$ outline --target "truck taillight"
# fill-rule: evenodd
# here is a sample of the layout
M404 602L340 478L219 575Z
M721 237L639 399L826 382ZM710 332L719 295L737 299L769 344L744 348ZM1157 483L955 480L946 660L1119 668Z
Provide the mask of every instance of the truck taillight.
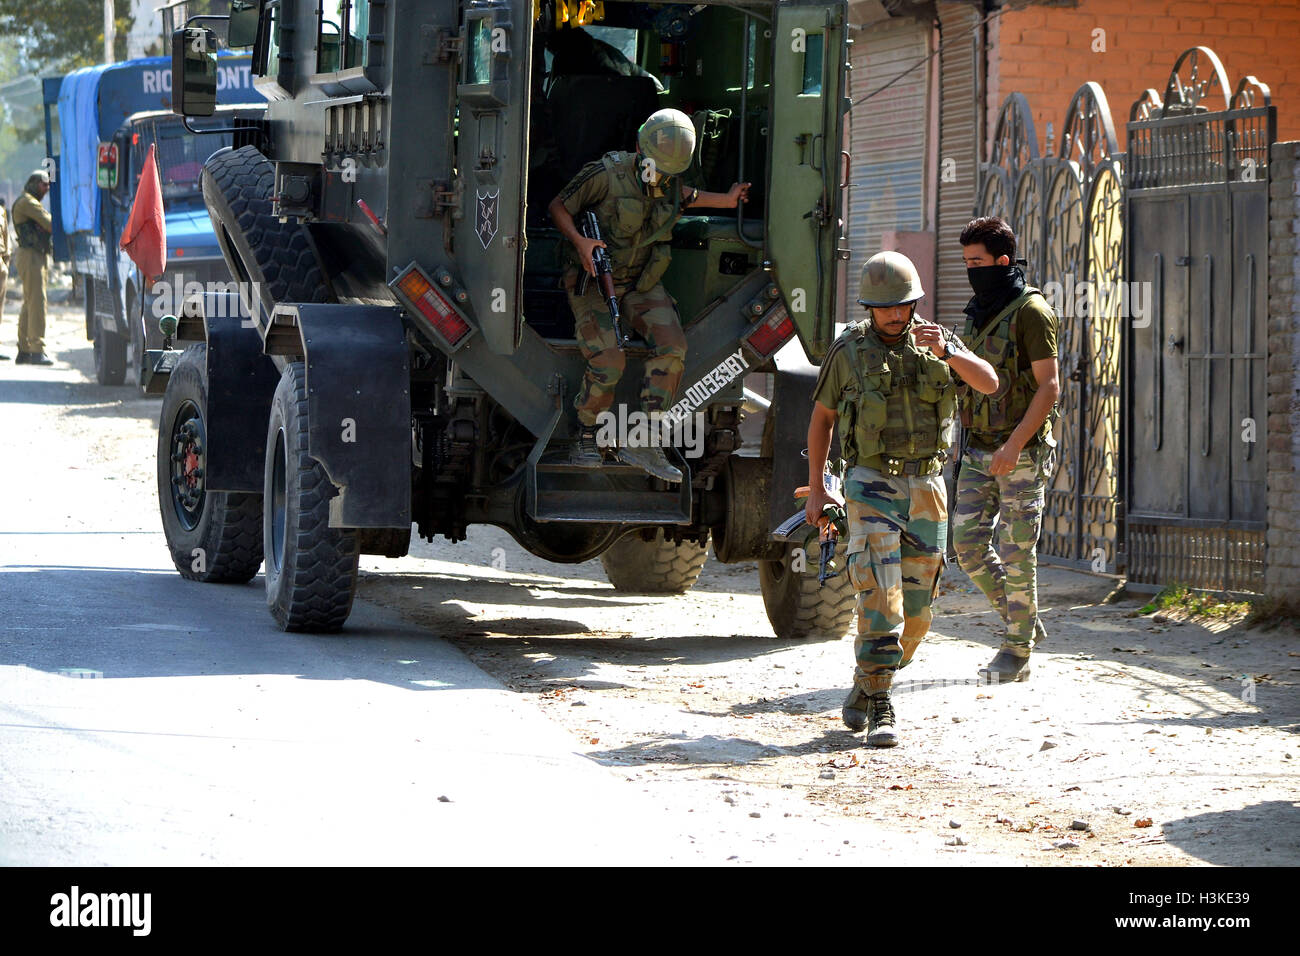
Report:
M784 305L778 302L768 313L766 319L745 337L745 342L760 356L766 358L772 354L794 334L794 324Z
M450 301L418 267L412 265L394 281L393 288L419 316L426 320L429 328L450 348L454 348L471 333L472 329L453 307Z

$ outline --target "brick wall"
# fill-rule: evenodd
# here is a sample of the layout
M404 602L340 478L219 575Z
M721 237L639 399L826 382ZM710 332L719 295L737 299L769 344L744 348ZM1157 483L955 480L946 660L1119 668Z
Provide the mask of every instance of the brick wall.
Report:
M1267 521L1266 594L1294 604L1300 604L1300 484L1296 476L1300 469L1300 333L1300 142L1278 142L1273 145L1270 160L1270 207L1267 408Z
M1207 0L1081 0L1069 6L1037 4L1006 12L990 22L987 98L987 136L992 136L1000 106L1008 93L1019 90L1029 98L1041 147L1050 121L1057 145L1069 100L1085 81L1099 81L1108 99L1120 151L1126 148L1125 126L1131 105L1148 88L1156 89L1163 101L1165 84L1178 55L1191 46L1207 46L1219 56L1228 78L1230 96L1243 75L1252 74L1270 88L1273 103L1279 107L1278 140L1300 140L1300 0L1265 0L1226 2ZM1093 52L1093 29L1105 30L1105 52Z

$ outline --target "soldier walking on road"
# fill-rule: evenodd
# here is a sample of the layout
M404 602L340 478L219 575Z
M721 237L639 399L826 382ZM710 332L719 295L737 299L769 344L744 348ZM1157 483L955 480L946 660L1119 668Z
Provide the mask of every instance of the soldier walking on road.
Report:
M21 196L14 202L12 216L18 243L16 266L23 288L23 299L19 319L18 353L15 364L52 365L52 361L44 354L44 339L46 320L46 272L52 248L52 216L40 203L49 190L49 177L44 171L37 170L29 176Z
M1014 262L1017 238L1007 224L994 216L972 220L959 236L974 296L968 305L964 336L972 350L987 360L997 371L1000 387L988 398L960 388L961 416L966 435L957 484L954 524L954 546L959 564L988 598L1005 623L1005 637L997 654L979 673L992 683L1027 680L1031 648L1046 636L1037 614L1036 555L1047 482L1055 464L1055 404L1059 395L1056 314L1038 290L1026 284L1024 273ZM997 550L992 544L997 524Z
M679 178L691 165L696 135L690 118L678 110L663 109L651 115L638 131L638 153L614 151L584 166L549 205L550 216L574 249L573 263L565 278L578 342L588 366L575 402L580 432L570 460L576 465L595 468L603 463L596 439L598 415L609 410L627 361L613 332L611 314L595 282L579 297L576 288L579 268L594 276L593 249L603 246L610 254L615 290L632 327L644 336L652 348L641 393L642 410L651 414L668 407L684 369L686 341L674 303L660 281L671 259L671 234L684 206L732 208L747 198L749 183L735 183L727 193L714 193L686 187ZM619 458L665 480L681 482L682 475L658 447L618 449ZM594 210L604 241L583 237L573 218L589 208Z
M881 252L865 263L858 302L867 308L869 318L849 326L828 351L814 393L815 400L808 433L809 495L805 517L813 524L833 499L824 487L823 475L833 430L837 424L845 475L848 528L848 572L857 600L854 681L841 715L851 731L868 730L868 745L895 746L897 735L890 693L895 670L909 662L930 627L931 608L946 555L947 493L942 474L955 427L956 381L964 381L978 391L992 393L998 385L992 366L966 349L954 334L915 315L916 303L924 294L913 262L897 252Z

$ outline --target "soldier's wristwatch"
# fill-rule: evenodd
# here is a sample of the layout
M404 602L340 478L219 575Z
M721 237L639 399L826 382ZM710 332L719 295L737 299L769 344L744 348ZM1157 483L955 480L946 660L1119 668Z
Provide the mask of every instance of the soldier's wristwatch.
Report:
M967 347L954 332L944 327L943 332L945 343L945 355L942 359L946 362L957 352L970 351Z

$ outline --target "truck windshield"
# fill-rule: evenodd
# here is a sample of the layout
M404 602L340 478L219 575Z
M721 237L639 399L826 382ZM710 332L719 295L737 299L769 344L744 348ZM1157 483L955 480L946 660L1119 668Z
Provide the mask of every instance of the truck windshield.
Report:
M164 202L199 195L201 191L199 178L205 161L217 150L231 145L231 134L218 134L194 135L185 129L178 118L176 122L159 122L155 128L155 138ZM228 122L211 125L228 125Z

